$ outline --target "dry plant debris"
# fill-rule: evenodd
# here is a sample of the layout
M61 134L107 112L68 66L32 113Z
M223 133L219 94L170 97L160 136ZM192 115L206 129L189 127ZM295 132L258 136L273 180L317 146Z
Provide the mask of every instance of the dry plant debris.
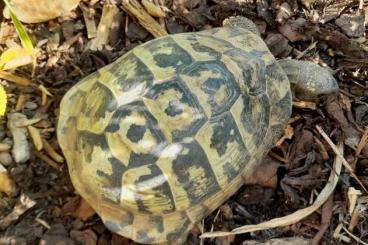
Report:
M58 146L55 130L61 98L72 85L95 70L110 63L135 46L152 39L172 33L195 31L220 26L225 18L237 14L246 16L255 21L266 43L276 58L291 58L309 60L330 68L339 82L340 94L336 97L321 97L314 101L293 101L293 114L282 137L246 184L238 192L194 229L188 239L187 244L331 244L346 243L367 244L368 238L367 210L368 196L365 190L368 186L368 61L367 21L368 5L367 1L349 0L334 0L328 1L308 0L292 1L280 0L197 0L193 1L141 0L101 1L74 0L62 1L59 9L51 8L47 13L31 9L32 4L41 4L44 0L21 1L12 0L16 14L22 21L43 23L24 25L34 44L34 61L24 49L10 20L2 19L0 31L0 46L2 51L10 50L0 57L0 87L6 91L7 106L4 110L5 115L1 117L2 95L0 102L0 244L52 244L56 243L73 244L134 244L129 240L109 232L88 204L75 193L69 178L64 159ZM340 154L332 142L344 142L344 152ZM322 127L328 137L322 137ZM344 169L336 179L342 165ZM209 240L201 237L213 236Z

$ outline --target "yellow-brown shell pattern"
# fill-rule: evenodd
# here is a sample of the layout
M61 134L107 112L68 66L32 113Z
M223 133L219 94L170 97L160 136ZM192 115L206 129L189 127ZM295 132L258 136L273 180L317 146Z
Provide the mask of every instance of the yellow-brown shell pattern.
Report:
M90 75L74 86L62 99L58 128L58 140L67 160L72 181L76 189L95 209L110 230L141 243L179 242L184 240L188 232L193 226L237 191L243 183L244 179L252 173L256 165L278 139L291 112L291 97L288 79L260 37L245 30L226 28L219 28L206 31L171 35L148 42L135 48L111 64Z

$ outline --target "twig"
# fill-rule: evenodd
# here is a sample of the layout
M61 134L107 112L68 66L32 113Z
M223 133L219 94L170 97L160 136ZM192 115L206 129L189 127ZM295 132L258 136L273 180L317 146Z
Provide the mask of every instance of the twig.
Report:
M341 158L336 156L335 159L333 169L330 174L329 178L325 186L320 193L314 203L310 206L299 210L289 215L283 217L277 218L255 225L247 225L234 229L229 232L220 232L222 231L214 232L208 232L201 235L200 238L207 238L225 236L250 232L269 229L277 227L286 226L294 224L298 222L311 214L320 208L326 201L333 192L337 184L339 176L342 166L342 162ZM339 145L339 152L343 153L343 145L341 142Z
M330 146L334 152L341 160L345 168L347 168L351 175L359 184L364 190L367 194L368 192L368 191L363 184L359 179L356 174L355 174L353 169L343 156L339 151L337 147L323 130L320 126L316 125L316 128L321 135L327 142Z

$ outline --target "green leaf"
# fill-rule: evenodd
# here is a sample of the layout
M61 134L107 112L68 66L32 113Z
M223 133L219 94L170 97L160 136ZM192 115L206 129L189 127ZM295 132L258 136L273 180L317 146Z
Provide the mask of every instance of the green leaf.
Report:
M25 49L29 49L31 50L33 49L33 45L25 29L19 20L14 13L10 4L8 1L9 0L3 0L8 8L9 8L10 16L12 20L15 27L17 33L21 41L22 45Z

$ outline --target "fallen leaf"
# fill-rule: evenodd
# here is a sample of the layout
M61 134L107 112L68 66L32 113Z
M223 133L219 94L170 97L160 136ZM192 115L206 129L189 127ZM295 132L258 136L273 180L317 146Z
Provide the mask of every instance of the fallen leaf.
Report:
M33 56L34 52L33 49L31 49L20 47L15 47L7 50L1 54L0 59L0 68L3 70L7 70L17 68L17 67L27 65L33 63L34 59Z
M82 198L81 197L79 204L79 205L75 211L73 212L73 216L74 216L81 219L81 220L85 221L92 217L95 213L95 209L94 211L91 206Z
M4 116L5 114L7 103L7 96L5 91L2 85L0 85L0 116Z
M268 156L266 156L257 167L253 174L250 175L245 181L245 185L259 185L265 187L276 188L278 182L277 171L280 166L280 163L272 158Z
M20 21L28 23L34 23L43 22L57 17L63 15L76 8L81 0L55 0L51 1L47 0L26 0L28 1L20 0L11 0L10 5L11 5L11 9Z
M16 194L16 186L14 182L10 176L9 176L7 171L0 163L0 192L3 192L9 196L12 196Z

